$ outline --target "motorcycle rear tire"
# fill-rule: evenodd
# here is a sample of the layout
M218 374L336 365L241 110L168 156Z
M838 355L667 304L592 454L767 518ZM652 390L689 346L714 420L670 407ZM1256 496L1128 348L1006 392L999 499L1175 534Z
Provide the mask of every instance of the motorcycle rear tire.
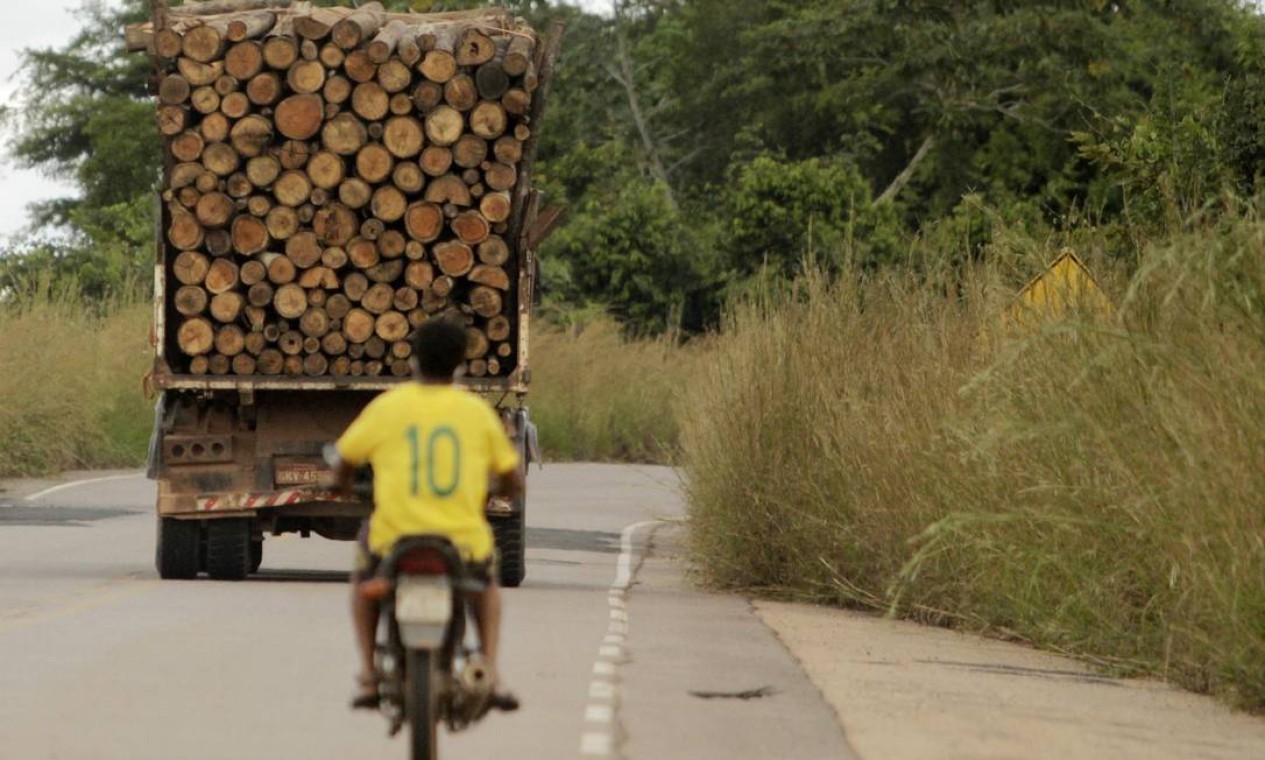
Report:
M408 721L410 725L411 753L412 760L437 760L438 706L438 680L435 668L437 653L427 650L409 649L406 655L406 677L407 683L406 704Z

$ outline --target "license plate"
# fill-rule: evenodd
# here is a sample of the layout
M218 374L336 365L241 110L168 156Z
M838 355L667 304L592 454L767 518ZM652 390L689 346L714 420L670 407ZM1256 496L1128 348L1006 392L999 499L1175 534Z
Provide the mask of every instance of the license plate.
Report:
M275 482L277 486L293 486L316 485L324 482L329 472L327 468L317 464L307 463L296 463L276 462L274 466Z
M402 623L433 624L444 624L450 619L452 608L452 591L447 579L443 577L427 578L405 577L398 579L395 604L397 620Z

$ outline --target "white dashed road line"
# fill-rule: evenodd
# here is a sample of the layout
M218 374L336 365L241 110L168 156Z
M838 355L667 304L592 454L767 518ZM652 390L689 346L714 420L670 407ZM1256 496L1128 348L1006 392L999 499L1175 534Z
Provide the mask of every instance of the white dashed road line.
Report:
M585 729L581 737L580 753L583 758L613 758L617 757L616 722L619 694L619 671L627 656L625 645L628 629L627 596L634 574L634 536L640 530L659 523L661 521L647 521L625 527L621 536L621 548L616 577L608 595L609 615L608 631L599 649L599 656L593 667L593 676L589 690L589 699L585 712Z
M108 476L67 482L53 486L25 497L26 501L33 501L67 489L94 484L120 480L144 478L145 473L133 473L129 474Z

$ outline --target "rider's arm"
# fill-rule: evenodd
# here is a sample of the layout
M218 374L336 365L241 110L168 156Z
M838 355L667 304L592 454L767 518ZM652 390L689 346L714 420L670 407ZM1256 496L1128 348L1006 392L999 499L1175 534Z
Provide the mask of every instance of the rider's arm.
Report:
M516 466L512 471L492 477L492 495L512 501L522 495L525 489L525 478L521 469Z
M504 425L491 409L487 408L485 420L488 427L490 442L490 461L491 495L505 499L513 500L521 496L525 489L525 477L521 467L520 456L507 434Z
M337 495L344 497L350 496L354 479L354 474L356 470L356 466L343 459L340 458L333 472L333 489Z

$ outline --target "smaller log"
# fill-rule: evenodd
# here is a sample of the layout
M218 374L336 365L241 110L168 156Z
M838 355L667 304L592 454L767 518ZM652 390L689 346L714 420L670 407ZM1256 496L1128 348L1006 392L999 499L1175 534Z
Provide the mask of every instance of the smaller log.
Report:
M332 75L327 78L322 93L326 103L340 106L350 100L354 87L353 83L348 79L340 75Z
M373 81L377 74L377 65L370 60L366 50L356 50L348 53L343 65L343 70L349 79L357 83L367 83Z
M188 122L188 110L182 106L164 106L158 110L157 120L158 126L162 135L170 137L180 133L185 129Z
M422 307L425 313L429 315L433 315L443 310L449 306L449 301L445 293L440 292L443 288L437 288L433 285L432 288L422 291L421 295L422 299ZM451 284L451 278L442 277L436 279L436 285L441 285L441 281L446 281Z
M223 97L234 92L237 92L240 88L240 83L238 79L229 75L219 77L213 85L213 89Z
M335 293L328 298L326 304L326 310L332 321L342 322L347 316L352 308L350 299L342 293Z
M299 323L300 330L305 336L319 338L324 337L329 331L329 317L323 308L309 308L303 313Z
M508 165L513 166L517 164L522 160L523 154L522 143L511 136L502 136L495 141L493 148L493 154L497 162Z
M299 45L293 38L282 36L270 36L263 44L263 55L265 62L270 68L280 71L287 71L299 58Z
M494 224L507 221L512 213L512 202L508 193L504 192L486 194L480 201L480 211L487 220Z
M178 57L181 53L183 45L183 38L179 33L169 28L157 30L153 37L153 47L155 55L159 58L170 61Z
M199 223L205 228L218 228L226 226L232 218L235 208L233 200L223 193L214 192L201 196L197 204L196 216Z
M247 299L250 305L261 308L269 306L273 301L275 294L275 290L271 284L267 282L259 282L251 285L247 293Z
M376 241L379 253L383 259L396 259L403 255L406 245L406 240L404 235L396 229L384 229Z
M246 352L253 357L257 357L267 348L268 344L262 332L257 330L253 330L246 334L245 343Z
M249 376L255 374L257 367L257 360L248 353L240 353L232 358L231 369L232 373L239 376ZM243 346L247 345L244 341Z
M233 126L230 132L230 143L240 156L248 159L263 155L270 145L273 137L272 123L261 115L252 115L241 119Z
M472 200L468 186L461 178L454 175L448 174L430 181L425 189L424 198L428 202L440 204L453 204L457 206L466 207L471 206Z
M282 167L279 161L271 155L262 155L251 158L246 164L246 176L253 186L260 189L267 189L275 182L280 175Z
M379 184L391 176L394 168L394 159L389 151L379 143L368 143L356 155L356 170L359 177L371 184Z
M314 289L333 290L337 289L340 284L338 276L332 269L322 266L315 266L302 272L297 283L309 291Z
M393 156L400 159L406 159L418 156L423 148L425 137L422 123L410 116L396 116L386 122L382 139L384 145Z
M236 172L227 178L224 184L225 191L231 198L235 199L234 204L234 210L244 210L245 204L245 199L255 190L244 172Z
M461 33L455 56L457 65L462 66L480 66L493 59L496 53L496 45L492 39L475 28L468 28Z
M292 261L284 256L273 254L268 258L267 264L269 281L275 285L285 285L291 283L297 276L297 269Z
M511 38L503 63L505 73L512 77L519 77L526 73L531 65L535 56L535 43L531 37L517 35Z
M194 185L198 179L205 172L205 168L199 163L193 162L186 162L172 167L167 180L167 188L178 189Z
M354 308L344 318L342 331L347 340L353 345L349 347L349 354L356 358L360 358L356 355L363 351L363 345L374 333L376 326L376 319L374 315L362 309ZM356 344L361 344L361 349L352 350Z
M287 73L287 83L292 90L298 93L315 94L322 90L326 81L326 70L319 60L300 60L290 67Z
M509 292L511 285L510 278L502 267L483 264L475 266L470 273L469 278L471 282Z
M301 376L304 371L304 360L302 356L289 356L285 358L284 373L289 376Z
M175 248L188 252L199 247L205 239L205 231L198 221L195 215L181 209L177 211L173 209L170 214L170 225L168 229L168 239ZM183 284L198 284L198 282L186 282Z
M479 167L488 157L488 144L486 140L471 134L464 134L452 148L453 163L460 167L467 169Z
M468 374L472 377L479 378L488 376L488 360L480 358L479 359L473 359L469 361L467 369Z
M274 183L273 192L279 203L296 209L304 204L310 198L312 187L311 182L306 173L298 170L290 170L282 173Z
M177 290L173 297L173 303L177 312L183 316L190 317L197 316L206 311L209 303L209 296L203 288L191 285L184 285Z
M244 82L251 79L263 71L265 64L262 46L254 41L242 41L230 47L225 55L224 64L224 70L230 76Z
M464 118L460 112L449 106L438 106L427 113L425 120L425 134L431 144L441 146L450 146L456 143L463 134L465 126Z
M250 113L251 105L249 99L244 93L238 92L232 92L221 99L220 109L225 115L231 119L241 119Z
M339 185L339 198L342 203L352 209L360 209L368 205L372 197L372 187L366 182L359 178L350 178Z
M504 315L494 315L488 322L486 328L486 333L489 339L493 341L500 342L508 340L511 334L512 328L512 324L509 318ZM499 354L506 357L509 354Z
M474 253L468 245L453 241L438 244L434 247L433 252L437 266L443 274L453 278L465 276L474 268Z
M224 324L231 324L236 322L241 315L246 304L245 299L240 293L230 291L217 294L210 300L210 314L218 322Z
M524 117L529 113L532 101L532 95L525 90L517 88L514 88L507 91L500 99L501 104L507 114L517 117Z
M451 222L451 228L461 242L469 246L474 246L486 240L491 232L491 227L488 221L477 211L468 211L460 214Z
M417 85L413 93L413 102L418 111L424 114L429 112L443 101L443 85L427 80Z
M326 149L340 156L350 156L355 155L367 144L368 136L365 125L352 114L340 114L326 124L322 130L322 143Z
M413 82L412 69L398 59L392 59L379 66L376 76L376 81L383 90L390 95L402 94L411 89Z
M195 61L203 63L209 63L222 57L226 41L227 22L210 22L189 30L183 35L182 50L184 56Z
M419 68L421 73L430 81L443 84L457 74L458 66L454 51L455 40L450 32L441 38L437 39L436 46L425 54Z
M214 348L219 355L229 358L239 355L245 350L245 335L241 329L235 325L226 325L217 330L214 341ZM213 367L212 374L224 374L226 373L216 372Z
M178 161L184 163L191 163L199 160L205 144L203 137L198 132L190 131L185 131L173 138L169 145L173 157Z
M366 82L357 85L353 91L351 101L353 111L367 121L379 121L388 115L390 107L390 96L377 82Z
M190 104L195 112L203 115L207 115L219 111L222 103L222 96L211 86L205 86L195 89L191 95Z
M267 266L261 260L253 259L242 264L240 268L240 276L242 284L248 287L267 280Z
M216 295L227 292L236 288L239 282L239 270L236 264L225 258L218 258L210 264L204 281L204 285L208 292Z
M177 345L182 352L189 356L196 356L209 353L214 346L215 338L215 332L210 321L202 317L195 317L184 320L177 332Z
M498 100L509 90L510 80L502 62L493 59L479 67L476 72L475 79L478 95L484 99L493 100Z
M313 151L307 142L292 139L287 141L280 146L276 156L285 170L299 170L305 167Z
M488 187L495 191L508 191L514 188L518 180L518 173L516 168L512 165L499 162L493 162L484 170L484 179Z
M255 216L239 215L233 220L231 235L233 249L238 253L246 256L250 256L264 251L270 241L267 227L264 221Z
M365 343L365 355L371 359L377 360L385 357L387 352L387 345L385 341L373 334Z
M413 351L412 345L406 340L400 340L393 343L389 346L389 355L394 359L398 360L411 358Z
M159 87L159 101L166 105L180 105L188 100L192 91L192 87L186 78L177 74L172 74L163 78Z
M307 269L317 265L321 259L322 248L314 232L307 230L303 230L291 237L286 243L286 257L300 269Z
M390 343L403 340L408 335L410 328L407 317L398 311L387 311L378 317L375 328L375 334L385 342Z
M277 18L276 13L266 12L259 12L237 17L228 22L226 33L226 39L231 42L240 42L261 37L269 32L276 26Z
M346 58L346 52L333 43L326 43L320 50L318 56L318 61L326 68L332 71L336 71L342 67Z
M209 361L207 356L197 356L191 358L189 364L189 374L197 376L205 375L209 373Z
M275 240L287 240L299 231L300 224L297 214L293 208L283 205L272 207L264 221L270 237Z
M371 211L375 218L379 219L388 224L398 221L404 217L408 207L408 201L405 195L397 188L392 185L384 185L375 191L370 204Z
M396 289L393 303L393 307L397 312L406 313L410 312L418 307L420 300L417 290L410 287L402 287Z
M343 283L343 292L350 301L355 302L359 302L369 287L369 280L361 273L357 272L351 274L344 278Z
M481 358L487 354L490 346L489 340L484 332L474 327L468 327L466 331L467 343L465 354L465 359L470 360Z
M363 270L378 265L380 258L376 243L372 240L362 237L354 239L347 244L347 251L348 257L353 266Z
M308 140L319 132L324 120L324 103L320 96L313 94L301 94L288 97L278 105L274 115L277 130L286 137L295 140Z
M479 101L479 95L477 87L473 78L465 74L458 74L444 84L444 99L447 104L458 111L464 112L472 110Z
M405 247L405 255L408 260L413 261L420 261L425 259L426 253L425 247L421 242L414 240L406 240Z
M503 300L501 295L495 288L480 285L471 289L469 295L469 301L475 313L484 318L490 318L500 315L503 309Z
M473 133L488 140L493 140L504 134L508 126L508 117L504 107L498 102L485 100L478 103L470 113L470 128Z
M452 150L446 147L436 146L428 146L423 151L419 162L422 169L425 174L432 177L438 177L446 174L454 163L454 155Z
M385 22L385 10L380 2L367 2L332 26L331 37L334 43L345 50L353 50L376 35Z
M210 87L224 74L224 64L221 60L213 63L202 63L189 58L181 58L177 64L178 71L189 83L193 88Z
M280 316L287 319L296 319L302 316L308 307L306 294L303 288L295 284L292 283L280 286L275 292L273 304L275 309Z
M322 208L313 219L313 230L318 241L326 246L345 246L354 238L358 228L356 214L348 207L339 203L332 203Z
M305 338L302 333L294 330L287 330L282 333L277 342L278 347L282 353L288 357L299 356L303 351L303 345Z
M443 229L444 219L442 209L434 203L423 203L419 202L409 206L404 216L406 231L411 238L422 243L430 242L438 238Z
M407 266L405 272L405 281L409 287L418 291L423 291L431 287L434 280L434 269L431 263L423 261L414 261Z
M341 156L333 152L327 151L318 151L310 160L307 167L307 175L315 187L328 190L338 187L345 180L345 164Z
M249 198L247 204L247 211L258 219L263 220L271 209L273 205L272 200L266 196L260 195L256 195Z
M404 161L397 164L393 171L391 179L392 183L405 194L414 195L422 191L425 185L425 176L419 164L408 161Z
M366 51L369 57L374 63L381 64L389 60L404 40L412 36L408 27L403 21L393 20L383 26L367 47Z
M283 354L276 349L268 348L262 351L257 361L257 372L262 375L273 376L281 374L283 370L285 358Z

